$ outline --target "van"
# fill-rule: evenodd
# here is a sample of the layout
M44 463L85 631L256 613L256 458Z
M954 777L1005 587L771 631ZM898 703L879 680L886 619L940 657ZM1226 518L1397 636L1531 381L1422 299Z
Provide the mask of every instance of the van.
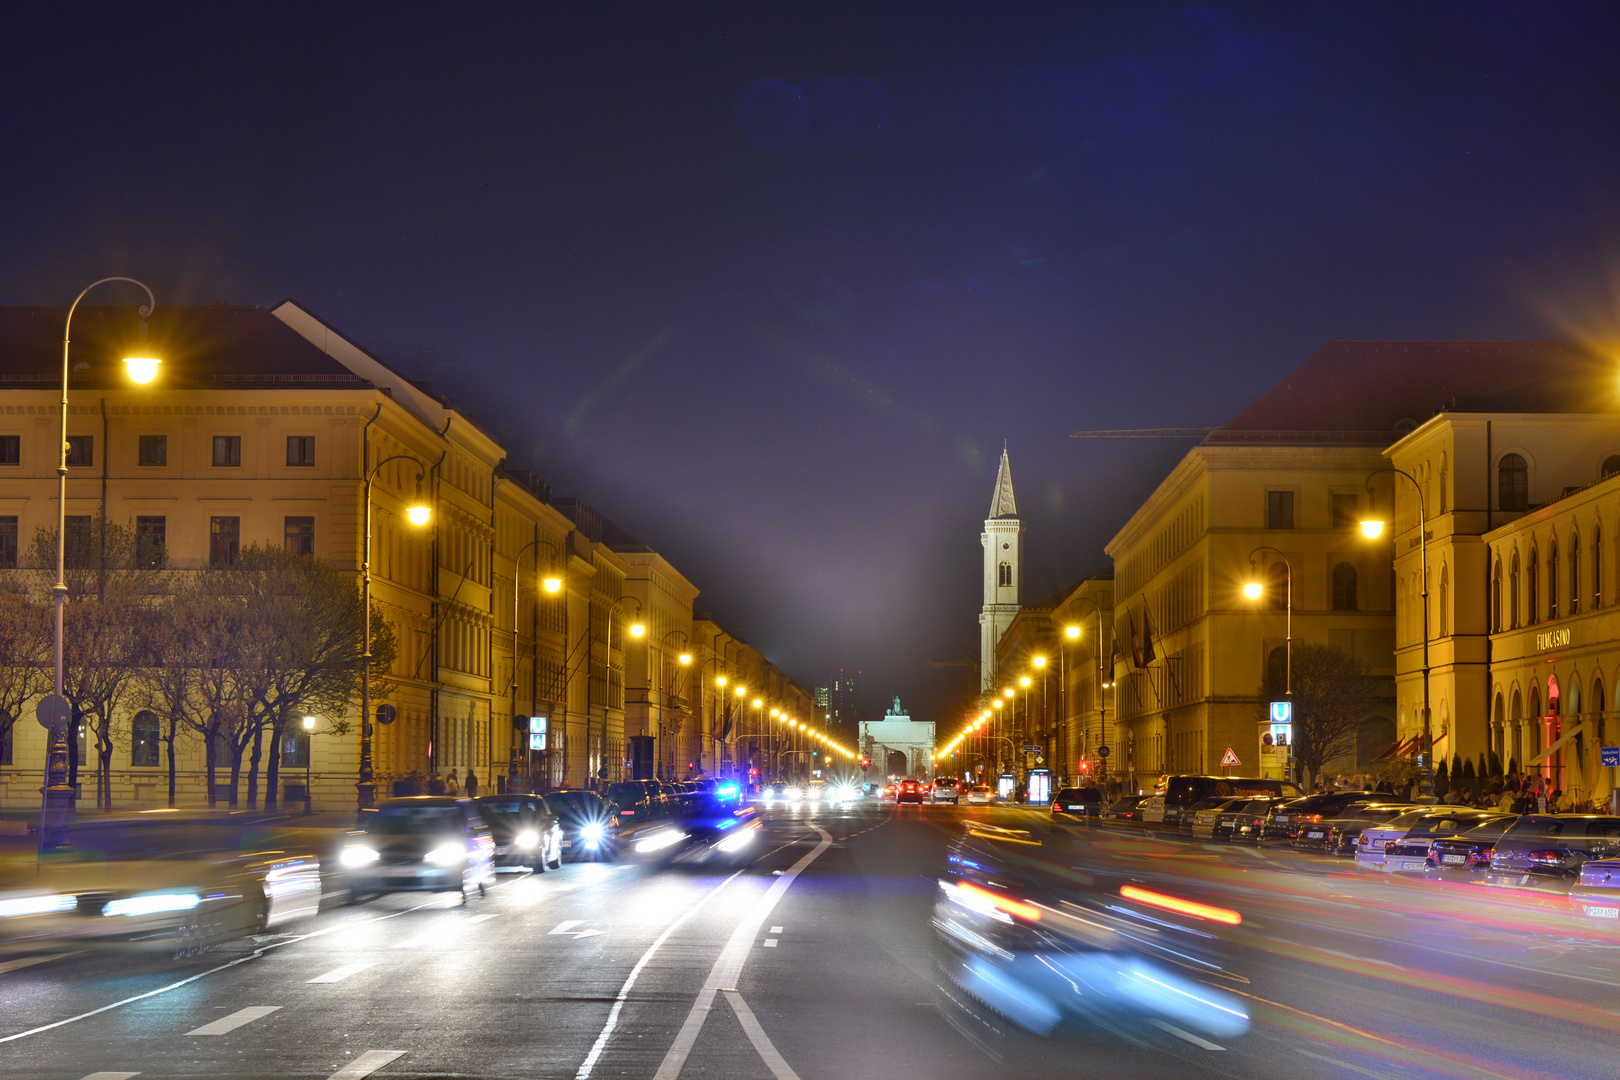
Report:
M1156 786L1155 794L1142 804L1142 820L1146 823L1180 826L1184 811L1202 800L1215 797L1262 796L1300 797L1301 791L1294 783L1279 779L1186 775L1170 775L1162 778Z

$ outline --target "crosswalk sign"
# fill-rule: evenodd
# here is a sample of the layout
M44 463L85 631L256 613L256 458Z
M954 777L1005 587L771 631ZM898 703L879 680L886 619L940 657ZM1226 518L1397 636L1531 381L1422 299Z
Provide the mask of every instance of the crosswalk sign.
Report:
M1226 767L1237 766L1241 764L1234 750L1229 746L1225 751L1220 763L1221 767Z

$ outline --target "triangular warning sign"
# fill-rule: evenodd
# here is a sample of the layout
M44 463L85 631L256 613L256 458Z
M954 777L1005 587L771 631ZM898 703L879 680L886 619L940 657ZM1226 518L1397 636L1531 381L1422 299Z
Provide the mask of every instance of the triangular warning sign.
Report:
M1219 764L1223 767L1237 766L1241 764L1234 750L1228 746Z

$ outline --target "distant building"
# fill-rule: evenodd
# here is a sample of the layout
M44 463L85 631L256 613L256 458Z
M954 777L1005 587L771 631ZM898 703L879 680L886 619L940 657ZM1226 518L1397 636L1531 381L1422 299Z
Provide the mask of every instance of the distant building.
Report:
M897 696L881 721L861 721L860 726L860 750L872 763L866 770L867 781L875 783L890 777L926 777L932 775L935 746L935 724L931 721L914 721L902 708L900 700Z
M996 661L998 643L1020 609L1021 587L1021 565L1024 528L1019 518L1007 452L1004 448L1000 461L990 512L981 535L983 554L983 605L980 616L981 636L981 691L995 690L998 680Z

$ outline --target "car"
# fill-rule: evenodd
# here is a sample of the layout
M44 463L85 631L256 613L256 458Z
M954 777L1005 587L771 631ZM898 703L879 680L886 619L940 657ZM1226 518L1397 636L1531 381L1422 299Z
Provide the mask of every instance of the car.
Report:
M1068 787L1061 789L1051 797L1051 813L1054 820L1066 820L1089 821L1100 818L1105 808L1105 799L1100 789L1094 786Z
M1132 795L1118 799L1107 808L1104 817L1109 820L1141 822L1141 806L1150 797L1143 795Z
M997 800L994 791L987 785L980 784L969 787L961 799L962 803L968 805L993 805Z
M1620 920L1620 858L1614 859L1588 859L1582 866L1569 891L1569 901L1576 912L1589 918L1609 922Z
M538 795L513 793L481 796L472 800L494 843L495 866L527 867L538 873L561 867L561 829L556 817Z
M936 803L942 802L959 803L961 794L959 782L953 777L940 777L935 780L931 793L930 801Z
M1436 838L1430 847L1424 876L1430 880L1453 881L1469 881L1482 880L1489 871L1496 843L1517 819L1517 815L1503 814L1482 821L1449 837Z
M717 787L714 791L703 793L686 804L665 828L644 833L636 842L638 852L669 849L678 863L705 864L718 861L744 865L754 858L754 845L758 838L761 822L757 808L747 805L736 788Z
M1573 886L1587 861L1604 861L1620 858L1620 818L1602 815L1560 814L1555 815L1527 814L1521 817L1495 842L1490 871L1485 879L1488 884L1562 891Z
M1268 817L1277 805L1291 801L1287 796L1264 796L1252 799L1232 814L1231 823L1225 834L1231 839L1258 843L1265 838ZM1216 835L1220 836L1220 819L1218 818Z
M1189 814L1184 816L1184 820L1190 827L1191 833L1195 838L1214 839L1218 823L1225 812L1238 810L1251 801L1248 797L1239 797L1231 798L1218 798L1206 800L1194 806Z
M1183 814L1194 805L1211 797L1264 796L1285 796L1298 797L1302 794L1294 784L1278 779L1190 775L1171 775L1163 778L1143 807L1142 820L1149 824L1179 825Z
M797 789L792 789L785 782L777 781L766 786L760 795L763 802L770 803L790 802L797 797Z
M1354 856L1359 836L1365 829L1390 820L1416 808L1411 804L1358 803L1346 808L1340 817L1327 818L1319 823L1307 824L1301 828L1290 845L1296 849L1349 858Z
M364 828L352 834L339 855L340 865L347 871L349 899L352 904L370 896L403 891L457 892L464 904L473 890L482 895L494 881L494 840L471 800L448 796L417 796L386 799L363 818Z
M546 793L544 797L546 804L557 817L562 832L561 841L564 857L615 859L619 850L618 811L593 791L581 789L562 789Z
M621 825L629 823L642 824L667 816L665 801L654 787L654 781L622 781L608 786L605 798L617 807Z
M1363 802L1377 797L1377 792L1358 790L1318 793L1274 804L1268 814L1264 829L1264 837L1293 840L1304 826L1320 824L1325 818L1338 817L1344 809L1354 803Z
M1405 813L1363 830L1358 838L1355 854L1357 871L1382 871L1384 859L1387 851L1428 815L1452 808L1429 805L1420 805L1412 808Z
M811 781L804 786L803 793L805 799L813 803L823 802L827 796L828 786L826 782L820 779Z
M924 802L924 794L922 784L916 780L905 780L900 783L896 797L897 803L912 802L920 804Z
M1452 807L1436 807L1436 812L1428 814L1411 827L1402 838L1386 844L1382 869L1387 874L1401 874L1424 875L1428 868L1431 848L1436 839L1453 837L1473 827L1503 816L1494 811Z
M889 801L895 801L898 794L899 786L897 783L889 783L883 787L881 794L881 799Z

